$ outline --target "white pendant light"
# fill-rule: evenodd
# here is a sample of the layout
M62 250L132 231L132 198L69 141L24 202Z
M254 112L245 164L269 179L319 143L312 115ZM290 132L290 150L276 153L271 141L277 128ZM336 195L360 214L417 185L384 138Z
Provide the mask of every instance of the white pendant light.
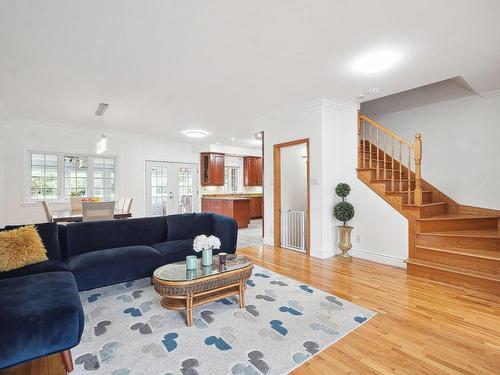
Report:
M103 127L103 133L100 139L97 143L97 154L101 154L107 151L107 140L104 131L105 126L104 117L102 121ZM95 113L96 116L103 116L106 110L108 109L109 105L105 103L100 103Z
M97 154L101 154L107 151L107 141L106 136L107 135L103 134L100 139L97 143Z

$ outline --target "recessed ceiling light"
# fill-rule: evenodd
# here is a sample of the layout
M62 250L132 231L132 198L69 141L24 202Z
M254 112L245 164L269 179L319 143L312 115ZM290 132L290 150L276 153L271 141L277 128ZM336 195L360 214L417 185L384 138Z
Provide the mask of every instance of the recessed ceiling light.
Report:
M235 138L233 137L230 138L231 141L235 141Z
M254 134L254 138L258 140L261 140L262 138L262 132L258 132Z
M390 68L401 60L401 54L393 50L378 50L366 54L361 56L354 60L352 64L352 69L357 72L368 74L372 74L381 72Z
M375 88L371 89L367 92L370 94L375 94L381 91L379 90L381 89Z
M215 144L218 145L221 143L217 141Z
M197 130L191 129L193 130L187 130L183 131L183 134L188 137L197 138L201 138L205 137L209 134L207 131L201 130Z

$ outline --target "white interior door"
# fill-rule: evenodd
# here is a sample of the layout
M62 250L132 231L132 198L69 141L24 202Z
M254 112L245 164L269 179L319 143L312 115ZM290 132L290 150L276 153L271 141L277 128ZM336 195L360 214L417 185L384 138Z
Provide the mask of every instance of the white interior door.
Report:
M175 163L146 161L146 191L145 198L146 206L145 208L146 216L156 216L183 213L197 212L198 206L198 170L196 164L187 164Z

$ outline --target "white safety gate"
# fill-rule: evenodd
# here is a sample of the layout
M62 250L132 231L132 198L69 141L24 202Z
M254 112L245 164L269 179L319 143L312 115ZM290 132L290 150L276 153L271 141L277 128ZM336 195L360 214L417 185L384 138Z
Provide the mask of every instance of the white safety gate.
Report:
M282 210L281 213L281 245L282 247L305 252L306 246L306 211Z

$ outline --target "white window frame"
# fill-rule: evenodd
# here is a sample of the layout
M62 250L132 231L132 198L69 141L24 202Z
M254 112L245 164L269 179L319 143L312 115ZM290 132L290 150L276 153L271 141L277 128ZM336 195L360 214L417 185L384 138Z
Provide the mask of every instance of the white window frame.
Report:
M114 162L115 186L114 185L115 201L120 194L121 188L121 168L119 156L114 155L88 154L69 152L61 152L34 150L28 150L25 154L25 173L23 173L24 179L23 188L24 186L24 202L22 205L26 206L33 205L37 205L44 199L32 199L31 194L31 180L32 154L50 154L58 156L58 184L57 199L51 199L47 201L53 204L67 204L70 200L64 198L65 181L64 170L64 156L87 157L88 159L88 195L92 197L93 191L93 171L94 169L93 158L113 158Z

